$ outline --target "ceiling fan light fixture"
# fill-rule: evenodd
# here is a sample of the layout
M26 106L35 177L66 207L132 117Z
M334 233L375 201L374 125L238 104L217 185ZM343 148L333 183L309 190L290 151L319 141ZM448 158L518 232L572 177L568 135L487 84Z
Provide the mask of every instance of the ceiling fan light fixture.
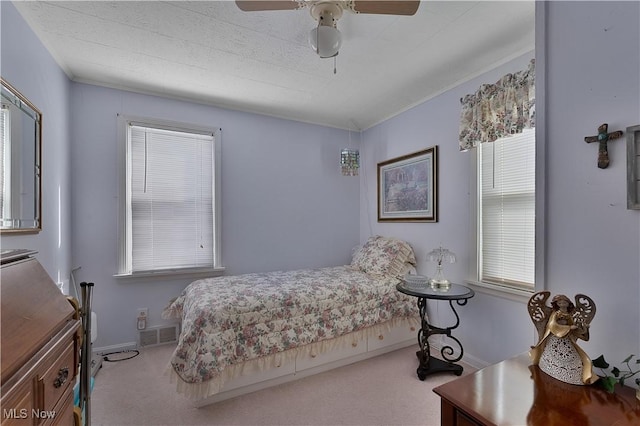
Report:
M338 53L342 43L342 39L340 31L336 27L320 25L311 30L309 36L309 42L314 51L322 58L330 58L336 56Z

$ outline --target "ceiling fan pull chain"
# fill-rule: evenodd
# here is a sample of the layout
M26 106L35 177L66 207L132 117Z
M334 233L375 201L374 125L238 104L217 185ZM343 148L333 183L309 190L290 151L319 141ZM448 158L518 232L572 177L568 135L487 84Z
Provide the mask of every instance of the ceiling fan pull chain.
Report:
M337 72L337 65L336 67L337 59L337 55L336 55L333 57L334 61L334 74L338 73Z

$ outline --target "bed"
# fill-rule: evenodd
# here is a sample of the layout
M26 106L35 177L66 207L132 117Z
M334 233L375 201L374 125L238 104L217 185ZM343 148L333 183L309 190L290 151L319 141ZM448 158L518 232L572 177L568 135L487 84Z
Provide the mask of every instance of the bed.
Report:
M416 342L416 329L419 325L419 316L414 299L394 289L400 278L415 266L415 256L409 244L396 238L373 236L354 252L351 264L343 266L227 276L197 280L188 285L179 297L170 303L162 314L164 318L181 320L181 331L177 346L171 358L168 373L177 390L193 400L199 406L366 358ZM382 342L395 329L402 329L399 334Z

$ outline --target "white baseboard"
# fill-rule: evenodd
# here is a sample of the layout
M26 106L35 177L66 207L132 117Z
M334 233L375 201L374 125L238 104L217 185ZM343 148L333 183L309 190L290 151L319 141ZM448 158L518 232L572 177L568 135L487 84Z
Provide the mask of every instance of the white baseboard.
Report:
M121 351L130 350L134 350L138 348L137 342L127 342L125 343L108 346L93 348L92 351L95 354L103 354Z
M471 367L479 370L490 365L490 364L476 357L465 352L462 359L458 363L465 364ZM431 355L439 358L443 358L440 352L442 348L441 344L437 342L435 344L430 342L430 349Z
M470 366L479 370L488 366L491 365L491 364L472 355L465 353L462 361Z

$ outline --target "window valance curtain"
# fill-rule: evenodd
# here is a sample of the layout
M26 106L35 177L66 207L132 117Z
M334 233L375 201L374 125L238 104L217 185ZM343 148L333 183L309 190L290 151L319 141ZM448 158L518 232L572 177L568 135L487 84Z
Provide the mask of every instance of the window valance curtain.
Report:
M479 143L492 142L499 138L519 133L525 128L535 128L535 60L531 59L528 69L506 75L494 84L483 84L475 93L464 96L461 100L462 107L459 137L460 150L464 151L475 147Z

